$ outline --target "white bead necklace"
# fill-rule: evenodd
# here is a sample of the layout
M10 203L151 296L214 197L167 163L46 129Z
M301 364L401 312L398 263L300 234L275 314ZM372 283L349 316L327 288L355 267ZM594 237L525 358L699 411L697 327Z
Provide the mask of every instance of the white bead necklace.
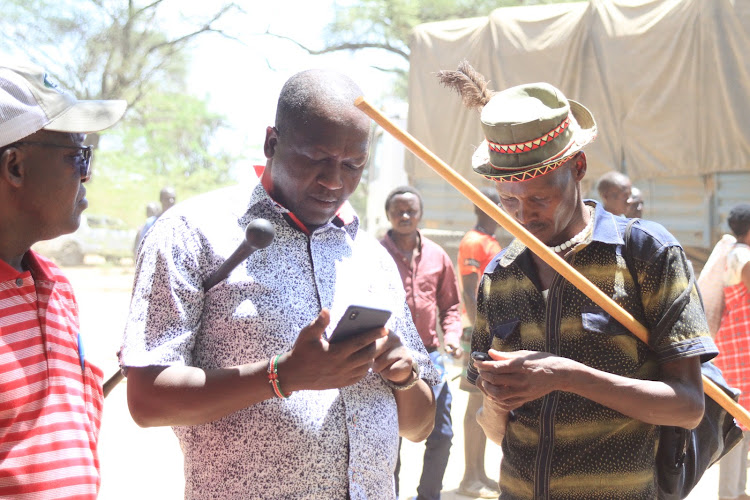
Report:
M590 217L589 221L582 231L577 234L570 239L561 244L554 246L555 247L549 246L555 253L559 253L564 251L573 246L581 242L592 228L594 219L592 211L590 207L586 207L589 209Z

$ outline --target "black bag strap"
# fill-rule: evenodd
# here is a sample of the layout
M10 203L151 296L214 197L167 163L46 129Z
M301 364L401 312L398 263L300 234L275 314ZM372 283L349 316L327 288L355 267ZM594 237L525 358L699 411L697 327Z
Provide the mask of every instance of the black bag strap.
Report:
M650 332L660 334L672 328L690 299L690 294L695 285L694 273L690 272L688 286L684 289L680 295L670 306L654 327L649 329ZM630 243L631 239L632 226L641 219L635 218L629 220L625 228L623 238L624 242L623 257L633 280L635 288L639 297L639 303L642 304L641 288L634 262Z

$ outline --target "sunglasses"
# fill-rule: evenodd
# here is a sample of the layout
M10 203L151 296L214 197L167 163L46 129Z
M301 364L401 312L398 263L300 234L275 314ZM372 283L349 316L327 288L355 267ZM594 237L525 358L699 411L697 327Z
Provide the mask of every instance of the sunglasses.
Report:
M27 145L31 145L62 149L73 149L81 151L75 158L75 165L78 169L81 177L81 182L85 182L89 180L91 176L91 161L93 146L69 146L43 142L29 141L19 141L8 146Z

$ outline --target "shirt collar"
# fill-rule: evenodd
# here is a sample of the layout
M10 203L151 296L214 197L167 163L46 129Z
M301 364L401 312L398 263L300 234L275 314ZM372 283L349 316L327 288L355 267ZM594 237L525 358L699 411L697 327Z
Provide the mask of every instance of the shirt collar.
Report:
M23 262L26 268L30 270L30 274L37 280L41 280L54 281L54 274L51 270L47 262L43 260L32 250L28 250L23 258ZM29 271L18 271L6 262L0 259L0 281L7 281L23 277L29 274Z
M389 229L386 233L383 241L386 247L394 252L401 253L400 249L396 245L392 237L392 229ZM423 238L419 229L417 229L418 242L415 248L415 255L421 255L422 251L423 242Z
M238 221L243 228L252 219L249 215L250 210L257 205L260 204L270 207L275 211L283 216L286 221L293 227L308 235L311 233L297 216L270 196L269 192L271 187L271 182L270 175L265 174L266 168L260 165L255 165L254 170L259 179L259 181L252 192L246 213ZM316 231L330 225L345 229L354 239L359 227L359 219L349 201L347 200L339 209L333 217L325 224L316 229Z
M612 214L605 211L602 204L594 200L588 199L583 202L588 206L594 206L594 226L591 238L585 242L587 245L594 241L613 245L624 244L624 241L619 232L616 221L616 217ZM501 267L506 267L510 265L524 252L528 250L526 246L517 239L514 239L503 254L500 261Z

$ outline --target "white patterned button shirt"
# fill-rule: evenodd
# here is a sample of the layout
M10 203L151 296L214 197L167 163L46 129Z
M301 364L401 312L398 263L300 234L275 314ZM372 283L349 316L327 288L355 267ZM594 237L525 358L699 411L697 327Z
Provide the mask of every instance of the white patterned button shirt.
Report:
M185 201L161 216L146 236L138 259L134 291L120 360L123 367L158 365L186 365L210 369L260 361L290 350L300 330L315 318L322 306L331 310L330 333L350 303L391 309L393 314L386 327L398 333L420 365L423 379L433 385L438 379L411 320L398 271L384 247L362 230L355 215L345 224L338 216L308 236L285 220L286 210L273 201L259 182L253 187L223 189ZM398 452L398 418L394 396L381 377L371 372L360 383L337 390L297 391L286 401L275 397L203 425L173 428L185 455L185 498L256 498L383 499L394 498L393 472ZM203 291L202 284L236 248L244 237L244 227L255 218L267 218L275 227L276 237L269 247L255 252L208 292Z

